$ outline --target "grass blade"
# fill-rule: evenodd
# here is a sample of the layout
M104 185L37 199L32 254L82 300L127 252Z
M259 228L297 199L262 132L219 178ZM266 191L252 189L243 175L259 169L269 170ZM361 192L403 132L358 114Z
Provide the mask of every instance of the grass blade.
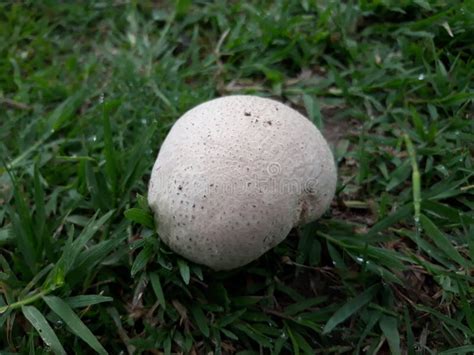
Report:
M306 111L308 115L308 116L315 125L321 130L324 128L323 125L323 121L319 105L316 99L309 95L305 94L304 96L303 94L303 100Z
M470 231L469 231L467 236L469 252L469 255L471 263L474 263L474 225L471 225Z
M180 259L178 259L178 265L180 274L182 278L186 285L188 285L190 281L190 269L188 265L184 260Z
M370 302L378 291L378 285L372 286L362 293L349 301L336 311L332 317L327 322L323 329L323 334L326 334L332 331L336 326L344 321L364 306Z
M438 228L429 218L422 214L420 217L421 224L426 233L433 241L441 251L442 251L454 261L463 266L469 268L469 263L462 257L449 240Z
M137 256L134 261L131 268L131 273L132 277L136 275L139 271L143 270L147 264L150 260L153 254L153 249L151 245L147 243Z
M35 249L23 228L20 219L16 213L7 205L7 210L9 213L11 219L12 229L12 234L17 246L19 251L28 267L34 272L36 267L35 264Z
M191 308L191 313L193 316L195 320L197 326L201 332L205 337L209 337L210 333L209 328L206 317L201 307L197 306L198 305L193 305Z
M298 344L299 348L303 351L303 353L307 355L311 355L314 354L314 349L312 349L312 348L303 336L296 330L292 331L293 337Z
M290 338L292 345L292 349L293 349L292 353L296 355L299 355L300 351L299 350L299 345L291 330L291 329L285 322L285 328L289 338Z
M382 316L379 322L380 327L389 345L390 350L392 355L401 355L400 342L400 338L398 330L398 326L397 321L395 317L386 316Z
M413 196L414 216L415 222L418 223L420 217L421 195L421 191L420 172L419 172L415 149L411 140L408 134L404 134L404 138L407 149L412 167L412 184Z
M454 348L440 352L439 355L457 355L470 354L474 353L474 345L464 345L466 346L462 346Z
M287 315L292 316L304 311L308 311L311 307L315 307L315 306L327 301L328 297L326 296L321 296L319 297L311 298L300 302L294 303L286 308L284 312Z
M113 101L112 102L103 104L103 120L104 138L104 142L105 168L107 175L108 181L111 187L114 203L117 196L118 189L118 185L117 181L118 171L116 157L116 152L113 145L112 131L110 119L109 114L112 108L117 105L117 102Z
M74 93L74 94L70 96L60 104L52 111L47 120L47 126L49 130L46 133L47 137L48 137L63 127L65 123L73 117L74 113L84 101L87 95L85 88L81 88Z
M166 309L166 303L165 298L160 280L159 275L156 273L151 273L149 276L153 290L161 306L165 309Z
M74 312L68 304L61 299L55 296L46 296L42 298L51 309L55 313L63 320L72 331L72 332L83 340L92 348L99 354L107 354L107 352L89 329Z
M381 312L377 312L373 311L374 312L371 312L369 317L365 328L359 338L355 352L356 354L360 354L360 349L365 339L372 330L379 320L382 314Z
M38 332L40 336L46 345L56 354L65 355L66 353L56 334L45 318L42 314L36 307L32 306L22 306L22 312L25 317Z
M45 196L43 188L40 179L40 175L38 166L36 163L34 171L34 188L35 194L34 192L35 208L35 231L39 245L43 244L43 236L46 217L45 208Z
M240 323L235 325L234 324L234 328L240 331L256 342L263 347L270 348L271 348L272 345L268 337L262 334L255 329L253 328L249 325L245 323Z
M76 259L88 242L97 232L111 217L115 211L112 210L107 213L97 220L95 218L97 215L91 219L90 223L84 228L80 235L76 238L72 244L72 251L71 256L68 261L68 267L66 271L68 271L75 266Z
M106 302L110 302L114 300L112 299L114 298L105 296L99 295L80 295L78 296L70 297L64 300L71 308L81 308L90 306Z
M111 194L108 186L105 181L105 179L101 172L96 173L90 161L86 161L84 164L85 170L85 175L88 189L91 195L94 206L98 209L105 211L110 209L112 205Z
M436 310L426 306L419 304L421 305L415 305L415 308L420 311L426 312L431 314L443 322L452 327L458 329L466 335L466 337L472 337L474 336L474 332L472 330L456 320L447 316Z
M130 208L124 212L124 214L127 219L151 229L154 229L154 220L152 215L148 212L142 209L138 208Z
M25 197L19 187L16 179L10 170L6 169L13 185L13 193L17 214L10 210L10 214L12 219L13 229L19 241L19 247L26 259L25 260L34 273L36 271L37 245L33 231L34 230L30 212L27 206Z
M401 220L404 219L410 215L413 209L413 204L407 204L397 209L393 214L392 214L383 219L375 224L369 231L366 236L368 237L372 237Z
M404 318L406 330L406 335L407 351L408 355L415 355L415 343L414 336L412 328L412 322L409 315L407 308L405 308L404 311Z

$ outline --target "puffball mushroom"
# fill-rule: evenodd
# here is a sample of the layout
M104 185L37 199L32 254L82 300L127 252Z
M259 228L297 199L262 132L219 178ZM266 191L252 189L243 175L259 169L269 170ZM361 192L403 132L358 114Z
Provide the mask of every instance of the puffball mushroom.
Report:
M227 270L242 266L256 259L285 239L293 227L315 220L323 214L334 196L337 176L333 156L327 143L316 126L305 117L288 106L267 98L237 95L219 98L201 104L185 113L174 125L162 145L152 171L148 194L148 202L154 214L159 236L173 251L194 262L206 265L215 270Z

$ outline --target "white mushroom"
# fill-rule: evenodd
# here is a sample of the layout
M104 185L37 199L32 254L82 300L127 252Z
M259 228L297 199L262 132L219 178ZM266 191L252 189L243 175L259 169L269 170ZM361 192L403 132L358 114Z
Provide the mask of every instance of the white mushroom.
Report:
M274 100L253 96L228 96L205 102L185 113L174 125L163 143L152 172L147 200L154 213L159 236L175 252L194 262L206 265L216 270L232 269L251 262L285 239L293 227L315 220L327 209L335 193L336 179L336 170L332 154L325 140L317 128L306 118L296 111Z

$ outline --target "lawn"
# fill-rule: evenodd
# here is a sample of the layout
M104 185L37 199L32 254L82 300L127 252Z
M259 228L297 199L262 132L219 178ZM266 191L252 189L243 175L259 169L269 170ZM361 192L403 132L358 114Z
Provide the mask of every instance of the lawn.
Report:
M358 354L474 354L474 4L473 0L247 1L129 1L75 2L49 1L2 1L0 9L0 353L137 354ZM308 116L328 138L338 166L338 186L335 199L323 218L292 232L287 239L255 262L234 271L216 272L184 260L161 243L145 199L151 169L161 143L175 120L192 107L211 98L235 94L251 94L275 98Z

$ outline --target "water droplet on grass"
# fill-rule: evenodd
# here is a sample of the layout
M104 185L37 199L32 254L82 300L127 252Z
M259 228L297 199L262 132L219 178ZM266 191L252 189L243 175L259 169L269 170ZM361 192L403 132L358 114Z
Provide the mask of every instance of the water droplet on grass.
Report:
M437 170L443 174L443 175L447 177L448 175L449 177L449 172L447 168L443 165L439 165L437 168Z
M421 225L419 216L415 216L414 219L415 225L415 229L419 237L419 233L420 235L422 231L422 227Z

